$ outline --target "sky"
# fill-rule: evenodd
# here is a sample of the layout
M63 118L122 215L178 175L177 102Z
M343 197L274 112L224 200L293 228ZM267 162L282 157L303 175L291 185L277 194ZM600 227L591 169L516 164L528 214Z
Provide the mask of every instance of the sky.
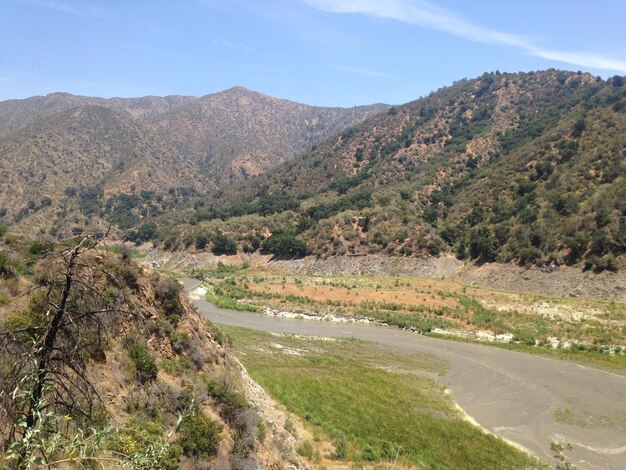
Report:
M345 107L374 103L401 104L418 98L460 79L477 77L486 71L518 72L552 68L588 72L606 78L617 74L626 76L626 1L618 0L187 0L0 0L0 100L23 98L59 91L101 97L134 97L150 95L205 95L240 85L269 95L315 105Z

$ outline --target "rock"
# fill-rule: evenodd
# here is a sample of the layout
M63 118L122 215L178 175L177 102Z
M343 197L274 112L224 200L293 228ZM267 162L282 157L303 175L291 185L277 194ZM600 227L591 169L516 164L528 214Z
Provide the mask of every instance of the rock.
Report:
M575 289L571 291L570 290L569 295L571 297L579 297L583 295L583 292L579 289Z

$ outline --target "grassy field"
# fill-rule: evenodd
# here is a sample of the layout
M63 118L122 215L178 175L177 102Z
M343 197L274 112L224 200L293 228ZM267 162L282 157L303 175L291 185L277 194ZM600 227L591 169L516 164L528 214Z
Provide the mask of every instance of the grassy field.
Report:
M432 334L443 329L467 333L466 339L472 339L472 335L481 329L495 334L512 335L513 343L491 343L499 346L559 357L612 368L626 369L626 304L585 299L548 297L532 294L516 294L463 285L446 280L405 278L386 276L297 276L277 273L267 269L244 264L232 266L220 265L214 270L196 273L205 277L208 289L207 299L219 306L240 310L260 311L267 306L295 312L313 312L374 319L392 325L415 328L426 334Z
M375 344L352 339L330 339L266 333L224 326L223 330L230 336L238 356L249 372L273 397L302 419L315 438L301 443L301 452L320 466L327 462L386 463L398 458L396 466L445 469L495 469L536 468L541 464L500 439L486 433L463 419L451 400L431 376L445 373L448 364L441 360L424 354L401 355L386 351ZM335 449L325 452L319 442L330 439Z

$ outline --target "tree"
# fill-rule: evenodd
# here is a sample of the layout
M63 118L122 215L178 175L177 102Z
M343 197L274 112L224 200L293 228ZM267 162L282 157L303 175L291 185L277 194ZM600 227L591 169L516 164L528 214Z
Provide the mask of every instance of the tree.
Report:
M284 232L276 232L264 241L263 246L263 250L274 255L281 256L302 257L308 254L309 250L307 244L295 237L293 233L286 231Z
M199 234L196 236L195 245L196 249L200 250L204 250L208 242L208 238L203 234Z
M237 246L235 242L230 238L226 235L220 232L214 235L212 241L212 252L216 255L232 255L237 253Z
M89 422L101 403L97 391L86 374L86 360L103 358L107 328L114 323L119 309L105 294L103 288L116 278L98 262L102 259L93 252L105 236L92 235L58 252L51 249L44 252L37 252L44 267L36 275L36 282L32 289L28 308L9 317L5 322L0 333L3 364L9 364L5 359L10 356L12 367L3 370L0 382L0 421L8 424L4 440L14 443L12 448L19 456L18 467L26 468L28 463L45 457L45 449L38 441L42 436L53 432L56 425L48 417L56 414L74 417L78 422Z
M486 226L480 226L472 229L470 233L469 248L469 253L472 258L481 258L486 261L495 261L497 252L491 231Z

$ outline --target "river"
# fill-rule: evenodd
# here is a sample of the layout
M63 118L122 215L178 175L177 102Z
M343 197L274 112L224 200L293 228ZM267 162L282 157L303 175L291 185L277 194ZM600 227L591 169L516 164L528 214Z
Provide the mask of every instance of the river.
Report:
M333 337L353 337L378 343L395 350L428 353L448 361L450 365L448 373L437 380L450 391L456 402L468 416L485 429L531 452L547 462L553 462L549 445L552 440L571 443L574 449L566 454L579 469L626 469L626 376L570 362L473 343L465 343L429 337L391 327L353 323L338 323L308 320L279 318L267 315L218 308L194 292L200 282L186 277L183 281L185 290L201 314L216 324L231 325L263 331ZM555 418L561 415L561 423Z

